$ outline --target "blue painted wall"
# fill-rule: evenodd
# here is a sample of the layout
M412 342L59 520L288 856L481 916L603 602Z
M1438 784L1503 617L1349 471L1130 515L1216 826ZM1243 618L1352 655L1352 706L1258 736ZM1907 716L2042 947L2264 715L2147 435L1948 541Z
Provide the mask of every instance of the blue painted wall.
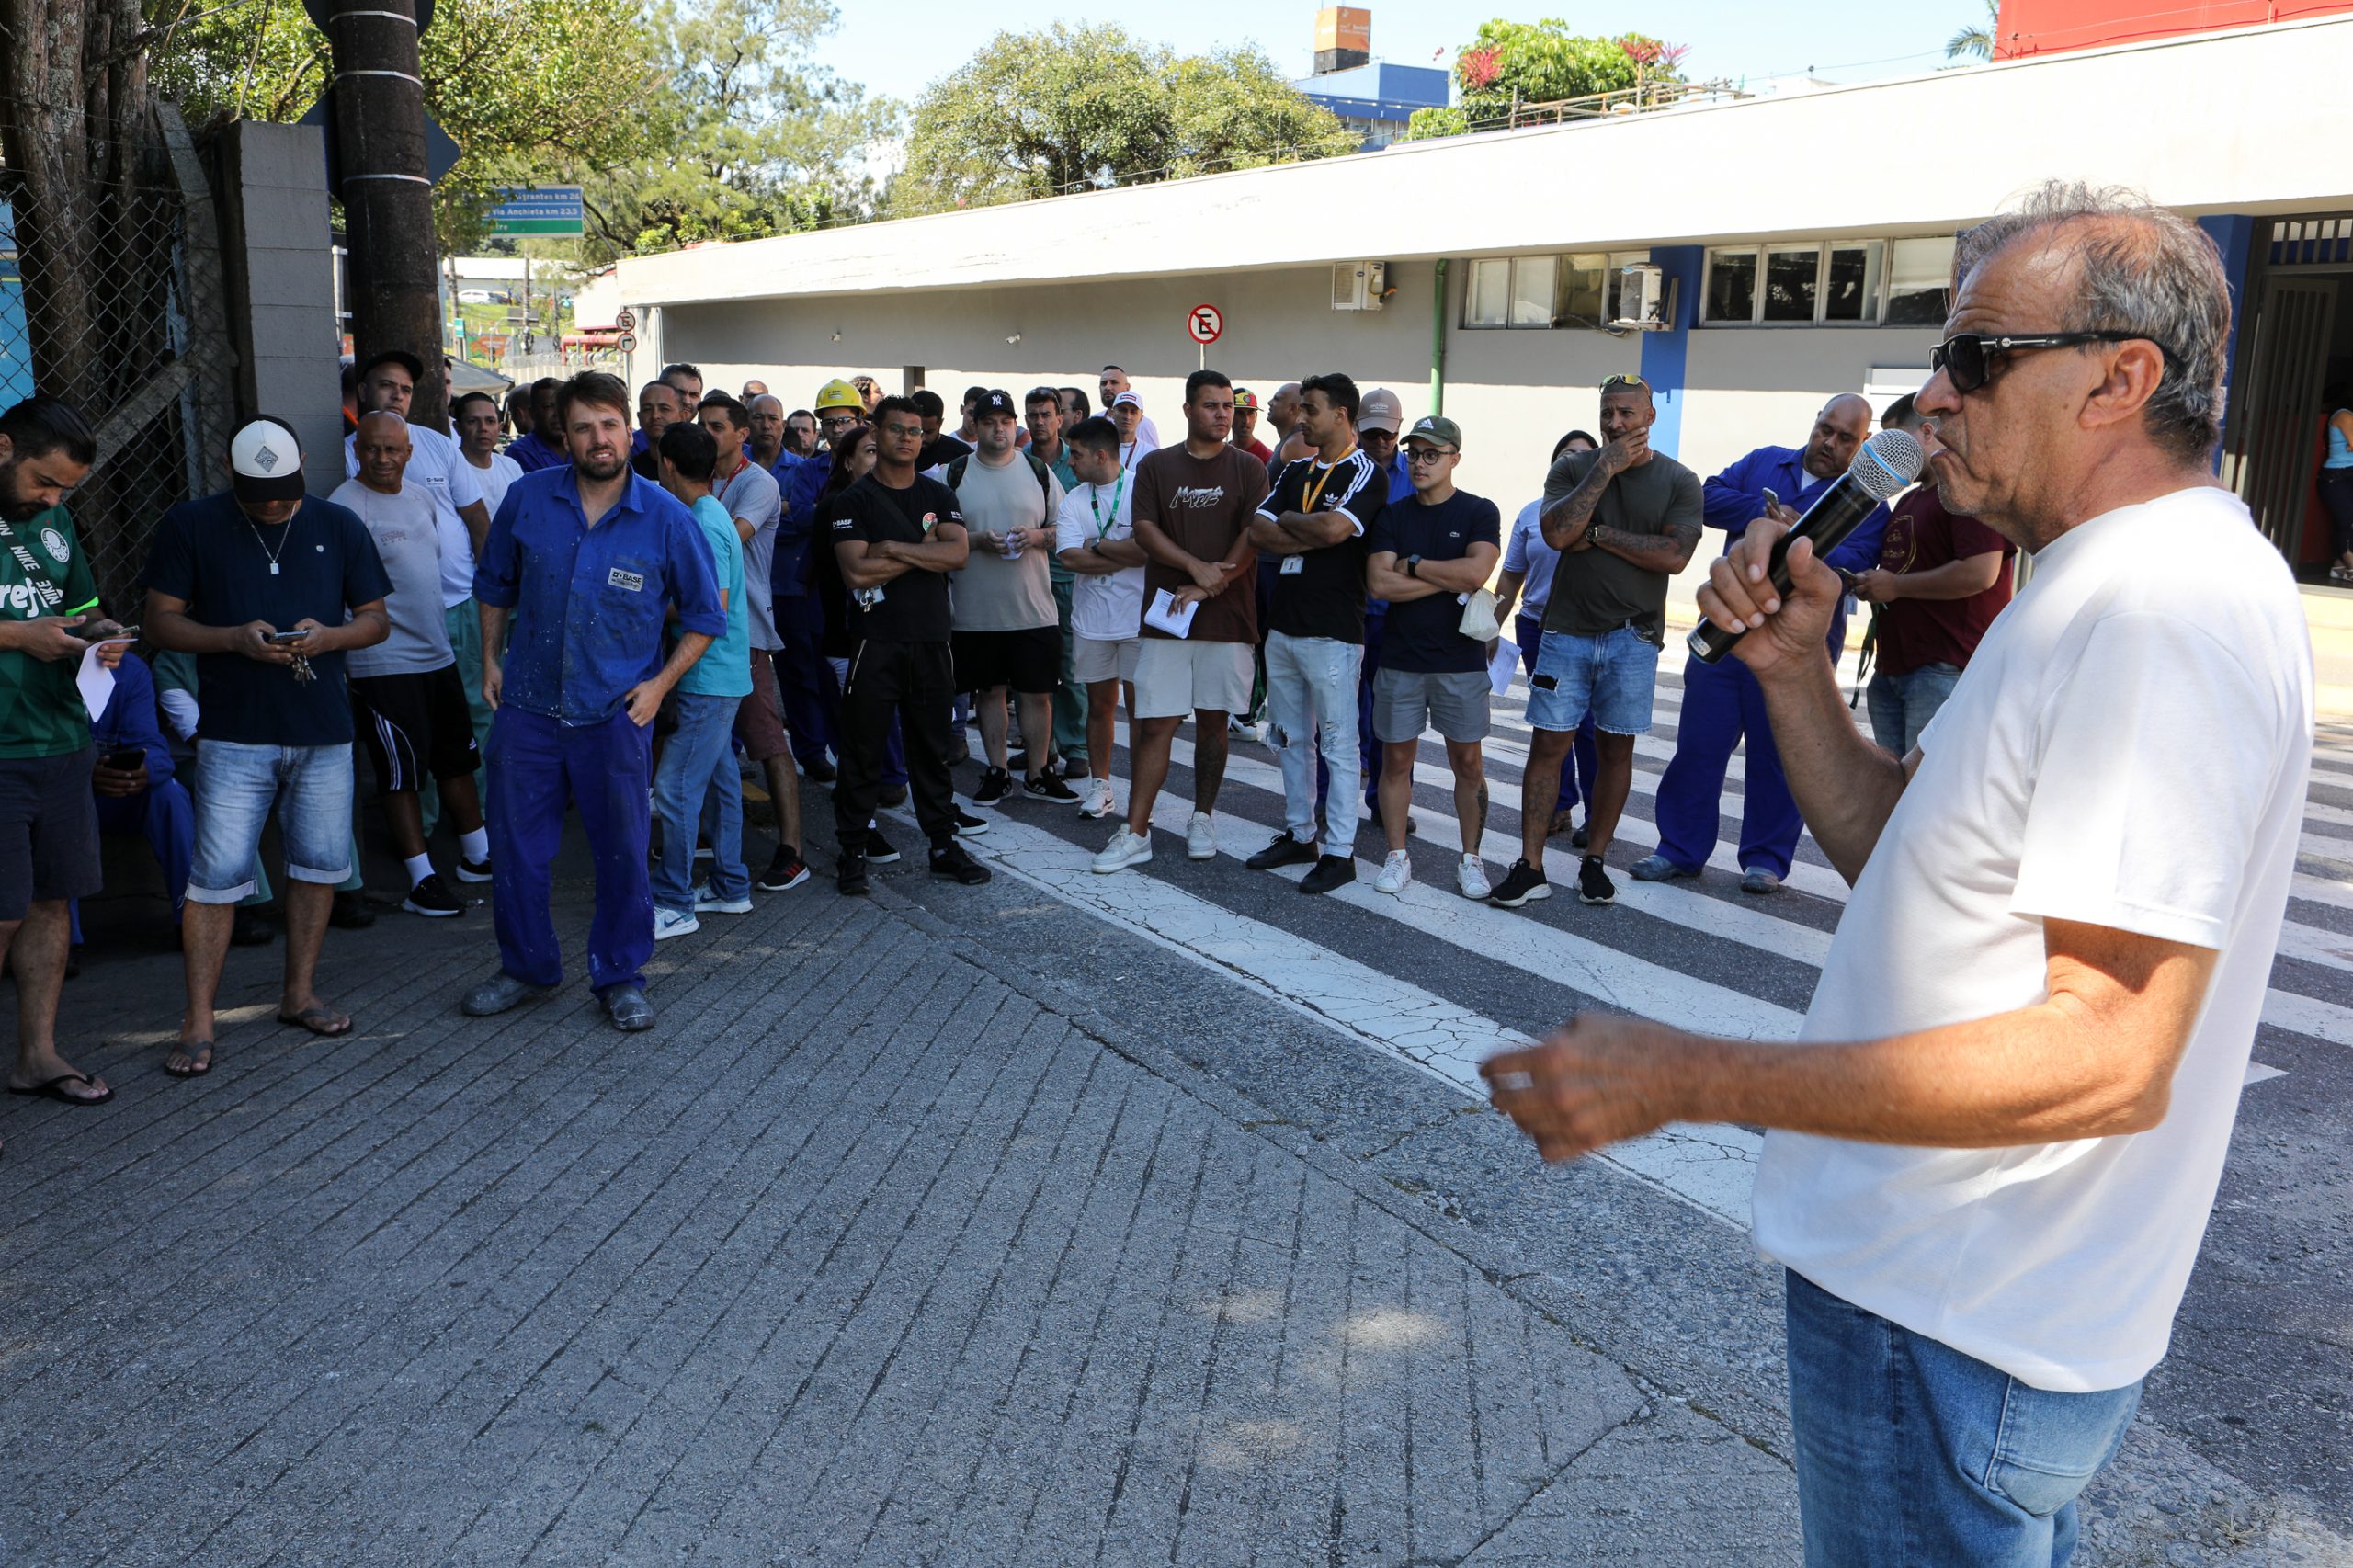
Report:
M2229 407L2229 379L2235 376L2236 354L2247 307L2245 290L2257 221L2249 215L2216 214L2198 219L2199 226L2215 242L2228 279L2232 308L2231 341L2226 351L2225 410ZM2219 473L2222 450L2218 447L2213 460Z
M1677 457L1681 419L1685 403L1688 336L1699 301L1704 248L1698 246L1652 246L1649 260L1660 267L1664 280L1674 295L1673 324L1670 330L1642 335L1641 373L1652 389L1658 417L1651 431L1651 447L1671 457Z

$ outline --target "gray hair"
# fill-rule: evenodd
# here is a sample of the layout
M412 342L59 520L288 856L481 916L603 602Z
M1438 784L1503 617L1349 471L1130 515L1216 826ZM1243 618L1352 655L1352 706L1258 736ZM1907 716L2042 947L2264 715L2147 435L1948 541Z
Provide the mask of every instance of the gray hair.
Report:
M2163 375L2143 411L2147 432L2169 453L2188 464L2204 465L2221 438L2222 392L2232 320L2229 283L2214 242L2195 224L2131 189L2052 180L2029 194L2018 208L1962 233L1956 241L1955 285L1982 264L2020 239L2034 236L2077 257L2082 273L2076 295L2063 306L2057 330L2128 332L2161 344L2167 356Z

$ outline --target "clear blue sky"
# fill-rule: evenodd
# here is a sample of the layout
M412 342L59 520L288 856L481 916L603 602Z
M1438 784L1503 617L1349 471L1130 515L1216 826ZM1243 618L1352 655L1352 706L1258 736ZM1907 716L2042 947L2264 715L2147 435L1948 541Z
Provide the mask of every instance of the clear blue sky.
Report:
M1984 0L1661 0L1593 6L1553 0L1527 5L1472 0L1372 0L1372 45L1375 57L1401 64L1450 64L1454 48L1469 40L1480 20L1494 16L1529 21L1563 14L1577 31L1601 35L1637 30L1692 48L1683 68L1692 79L1814 74L1847 82L1904 74L1936 67L1950 33L1984 17ZM848 0L839 30L821 45L821 54L843 77L910 102L932 81L958 68L993 33L1040 28L1056 20L1116 19L1134 35L1191 52L1250 41L1261 46L1280 68L1304 77L1312 62L1314 0L1279 0L1241 9L1211 5L1076 7L1049 0L1004 0L991 6L961 0Z

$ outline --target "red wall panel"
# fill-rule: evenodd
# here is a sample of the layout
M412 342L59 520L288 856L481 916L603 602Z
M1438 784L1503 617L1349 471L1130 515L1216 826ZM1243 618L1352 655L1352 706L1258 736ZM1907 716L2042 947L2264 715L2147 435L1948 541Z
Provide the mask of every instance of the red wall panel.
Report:
M1996 31L1995 58L2006 59L2353 11L2353 0L2002 0Z

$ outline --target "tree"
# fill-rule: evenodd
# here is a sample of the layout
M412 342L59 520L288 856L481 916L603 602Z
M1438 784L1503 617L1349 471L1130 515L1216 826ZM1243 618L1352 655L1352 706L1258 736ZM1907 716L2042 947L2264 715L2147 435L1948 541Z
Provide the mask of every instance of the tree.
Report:
M1250 48L1189 57L1136 40L1116 25L1056 25L1037 33L998 34L969 64L929 88L914 109L905 168L891 187L889 207L895 216L1013 201L1092 187L1356 152L1358 141L1330 113L1296 90L1263 54Z
M1459 102L1451 108L1418 109L1409 122L1406 139L1461 134L1507 119L1515 107L1634 89L1681 79L1677 65L1684 51L1642 34L1592 38L1570 33L1565 23L1555 18L1527 24L1494 18L1481 24L1472 43L1458 51L1455 69Z
M597 170L583 180L592 229L585 259L673 248L701 240L751 238L863 219L871 214L875 192L861 160L869 142L895 132L902 112L893 101L868 99L863 89L813 62L815 45L838 21L828 0L660 0L649 14L660 93L635 110L636 156Z
M1999 0L1985 0L1985 18L1982 25L1964 27L1955 32L1945 46L1946 59L1977 62L1990 62L1993 58L1999 18Z

